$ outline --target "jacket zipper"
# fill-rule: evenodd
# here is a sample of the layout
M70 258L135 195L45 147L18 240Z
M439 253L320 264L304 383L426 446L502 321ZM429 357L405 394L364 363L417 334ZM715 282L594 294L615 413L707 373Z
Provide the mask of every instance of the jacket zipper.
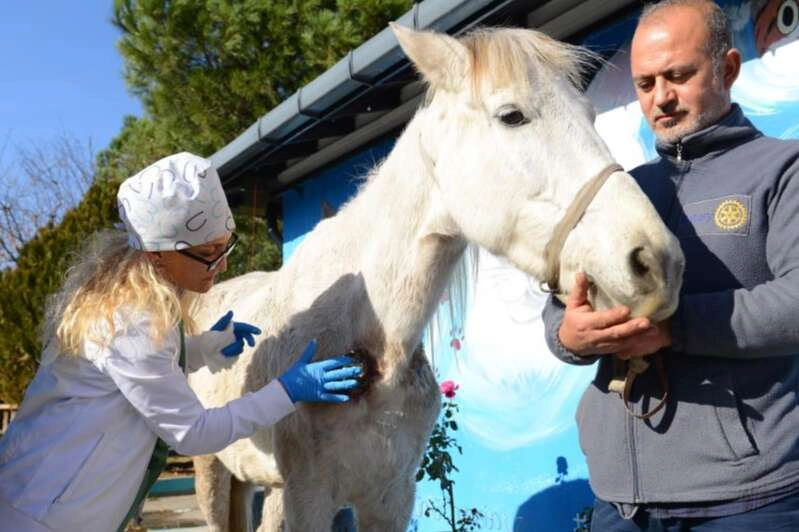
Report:
M640 501L640 482L637 458L637 453L635 439L635 425L636 419L626 414L626 418L629 438L629 444L631 456L631 469L633 484L633 502L637 505ZM677 198L682 185L684 177L690 168L690 162L686 165L680 165L678 177L675 181L675 195L671 205L667 213L668 218L663 220L670 230L674 231L676 223L674 209L678 203ZM679 163L683 163L683 144L679 140L676 145L676 158Z

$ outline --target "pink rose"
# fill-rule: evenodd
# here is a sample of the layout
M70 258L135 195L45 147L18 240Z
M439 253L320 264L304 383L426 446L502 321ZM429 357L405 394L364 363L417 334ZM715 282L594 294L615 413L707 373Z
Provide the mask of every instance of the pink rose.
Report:
M454 398L456 394L455 392L459 389L459 385L455 383L451 380L446 380L440 384L440 390L443 395L448 398Z

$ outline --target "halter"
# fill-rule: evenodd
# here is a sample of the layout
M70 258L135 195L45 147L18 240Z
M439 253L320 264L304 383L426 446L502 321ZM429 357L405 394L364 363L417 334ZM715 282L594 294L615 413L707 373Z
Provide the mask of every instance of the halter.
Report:
M560 255L566 239L582 217L591 202L612 173L624 170L621 166L614 162L607 166L582 187L555 228L552 236L545 247L545 257L547 268L546 280L540 283L542 291L554 294L560 293L559 281L560 269ZM646 413L639 414L634 412L630 405L630 397L634 381L638 375L646 371L650 366L650 362L642 358L623 360L616 356L613 357L613 377L609 383L609 390L618 393L622 397L626 410L632 416L646 421L665 406L669 391L667 374L661 357L658 353L651 355L657 372L659 384L663 393L658 403Z
M618 163L614 162L608 165L601 171L580 188L577 195L567 209L565 214L556 226L550 239L546 245L544 253L547 269L546 280L540 283L540 287L543 292L555 294L560 293L559 285L560 255L565 242L569 234L576 226L594 198L612 173L624 170ZM422 143L420 133L418 140L421 155L426 168L435 181L436 164Z
M560 255L566 240L570 233L577 225L585 213L588 207L610 175L623 169L618 163L614 162L606 167L582 186L577 195L567 209L565 214L555 227L552 235L545 247L544 255L546 263L546 280L540 283L541 290L548 293L556 294L560 293L559 281L560 271Z

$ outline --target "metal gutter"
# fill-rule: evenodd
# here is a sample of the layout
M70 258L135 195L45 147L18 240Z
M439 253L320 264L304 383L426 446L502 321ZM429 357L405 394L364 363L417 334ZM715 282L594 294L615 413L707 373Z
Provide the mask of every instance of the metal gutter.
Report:
M258 120L234 140L211 156L212 163L218 168L223 184L229 183L261 162L268 161L269 155L286 146L316 125L363 96L373 87L379 87L391 82L408 63L392 32L386 28L354 50L328 70L296 92ZM417 29L430 29L450 33L459 33L479 24L508 6L528 9L527 25L560 39L566 39L618 10L633 5L638 0L427 0L420 2L396 21L402 25ZM399 127L412 116L417 96L411 99L403 98L398 109L389 111L375 121L325 145L317 145L317 151L271 177L281 190L338 158Z
M386 28L354 50L328 70L296 92L258 120L234 140L211 156L211 160L217 168L224 183L235 171L268 152L275 150L306 129L332 113L332 107L343 100L356 98L371 86L381 84L393 68L406 60L391 30ZM418 4L396 21L402 25L416 29L433 29L444 32L448 32L459 25L487 8L500 7L514 0L427 0Z
M420 104L421 96L416 96L374 121L355 131L343 138L310 155L301 161L278 174L277 179L281 185L289 185L315 170L320 168L385 134L402 126L409 121Z
M531 12L528 16L528 25L557 39L564 39L576 33L621 9L637 3L637 0L552 0L543 6Z

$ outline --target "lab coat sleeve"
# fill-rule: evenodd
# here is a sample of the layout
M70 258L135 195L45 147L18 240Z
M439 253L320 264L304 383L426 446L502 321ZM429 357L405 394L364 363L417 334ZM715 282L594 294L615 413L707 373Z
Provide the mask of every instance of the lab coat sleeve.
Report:
M237 440L251 435L258 429L272 425L294 410L294 406L279 381L275 380L257 391L248 393L217 408L205 408L190 387L178 364L179 336L176 331L170 333L158 347L148 333L149 323L143 321L116 334L102 357L97 358L95 364L111 378L131 405L142 415L150 428L172 448L183 455L196 455L217 452Z

